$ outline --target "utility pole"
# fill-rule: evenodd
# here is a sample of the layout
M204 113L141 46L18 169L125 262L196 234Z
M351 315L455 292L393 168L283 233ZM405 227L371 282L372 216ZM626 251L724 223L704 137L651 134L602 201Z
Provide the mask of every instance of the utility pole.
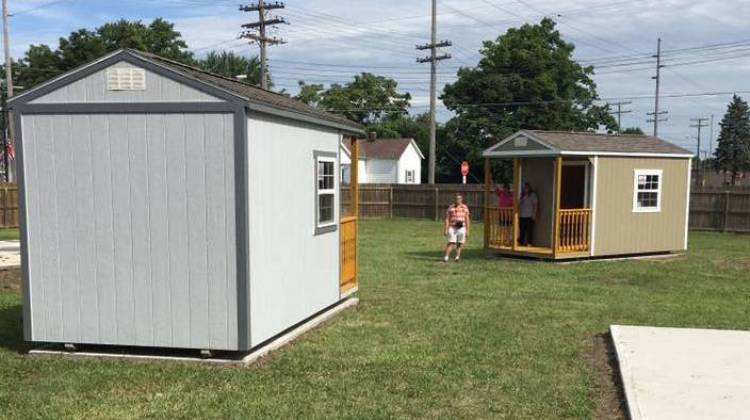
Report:
M276 25L289 23L282 17L268 17L267 12L271 10L281 9L285 8L285 4L278 2L265 4L264 0L257 0L259 2L243 6L240 6L239 10L245 12L258 12L259 17L258 21L241 25L243 28L251 30L240 33L240 38L249 39L251 44L257 43L260 47L260 86L264 89L268 89L267 64L267 45L278 45L286 42L281 38L267 35L267 29Z
M654 112L647 114L654 117L647 122L653 122L653 136L658 137L658 123L662 121L666 121L666 119L662 119L658 116L668 113L665 111L659 111L660 87L660 69L664 67L661 63L661 38L658 38L657 47L657 54L653 56L656 60L656 75L651 78L656 81L655 86L655 99Z
M703 167L701 159L701 132L703 128L708 126L707 122L709 118L693 118L690 120L696 123L689 126L697 129L696 165L697 173L697 181L700 186L703 182Z
M3 97L2 109L5 126L3 133L3 164L5 176L4 182L10 182L10 165L8 153L9 149L9 142L13 134L9 111L7 109L7 100L13 96L12 65L12 59L10 53L10 47L8 21L8 11L7 0L2 0L2 12L3 34L5 73L6 78L5 91Z
M713 154L713 150L714 130L714 114L710 114L710 132L709 143L708 156L710 156Z
M628 105L633 103L631 101L627 101L625 102L619 102L608 104L609 105L613 105L617 107L617 110L615 111L610 112L610 114L616 114L617 116L618 129L617 134L621 134L622 128L621 122L621 118L622 114L629 113L633 112L631 111L633 110L623 110L622 107L624 105Z
M430 50L430 56L416 59L418 63L425 63L429 62L431 66L430 93L430 133L429 156L428 184L435 184L436 152L436 116L437 94L437 65L438 61L452 58L450 54L444 54L438 55L438 48L447 47L452 45L451 41L444 40L439 42L437 40L437 0L432 0L431 27L431 42L427 44L415 46L417 50Z

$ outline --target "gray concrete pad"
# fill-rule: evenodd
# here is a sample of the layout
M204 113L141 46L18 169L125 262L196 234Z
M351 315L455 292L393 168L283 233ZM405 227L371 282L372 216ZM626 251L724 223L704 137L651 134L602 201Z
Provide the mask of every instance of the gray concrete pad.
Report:
M356 306L359 302L358 298L349 297L344 300L287 331L249 352L243 353L226 353L210 358L202 358L196 355L185 355L185 352L173 352L165 351L160 353L148 352L129 352L124 348L119 347L108 351L96 350L64 351L57 346L53 348L43 347L30 350L29 354L33 356L54 357L89 358L100 359L118 359L136 361L163 361L214 364L223 365L248 366L289 344L303 335L331 319L344 310Z
M617 356L630 416L633 420L648 419L750 419L750 332L746 331L626 326L612 325L610 329Z

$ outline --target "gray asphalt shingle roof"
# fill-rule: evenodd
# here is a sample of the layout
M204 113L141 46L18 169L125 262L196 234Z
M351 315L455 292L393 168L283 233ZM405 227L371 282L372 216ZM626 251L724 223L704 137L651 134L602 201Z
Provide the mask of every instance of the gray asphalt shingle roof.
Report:
M583 153L600 152L606 153L661 154L690 155L690 151L654 136L638 135L615 135L584 132L572 132L529 130L523 130L542 142L562 152L579 152Z
M270 91L241 81L208 72L204 70L158 56L158 55L130 49L128 52L187 76L223 89L243 98L301 114L343 125L355 131L365 133L362 126L344 117L320 110L288 96Z

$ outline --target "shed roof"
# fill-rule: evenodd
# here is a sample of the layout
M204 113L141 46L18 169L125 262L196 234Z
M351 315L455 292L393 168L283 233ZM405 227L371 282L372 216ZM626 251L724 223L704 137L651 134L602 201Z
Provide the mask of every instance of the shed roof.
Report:
M413 138L384 138L373 141L360 141L360 145L359 154L360 158L371 159L398 160L403 154L410 144L413 144L420 157L424 160L424 156ZM347 140L345 146L348 152L351 146L351 142Z
M212 73L196 67L191 66L158 56L158 55L132 49L121 49L92 63L82 66L13 98L12 102L21 103L35 99L39 95L58 88L68 83L68 79L71 75L89 70L91 72L100 70L96 64L109 64L119 58L137 65L137 61L141 60L172 71L181 75L191 80L217 88L251 104L259 105L278 111L285 111L284 115L289 118L320 123L345 130L358 135L364 135L364 130L362 126L344 117L323 111L288 96L264 89L239 80ZM78 79L80 76L72 78L71 82Z
M521 130L484 151L484 157L495 157L533 155L602 155L643 156L692 157L692 153L685 149L658 137L643 135L623 135L601 134L589 132L574 132L531 130ZM532 141L533 145L510 147L509 143L520 137L524 137Z

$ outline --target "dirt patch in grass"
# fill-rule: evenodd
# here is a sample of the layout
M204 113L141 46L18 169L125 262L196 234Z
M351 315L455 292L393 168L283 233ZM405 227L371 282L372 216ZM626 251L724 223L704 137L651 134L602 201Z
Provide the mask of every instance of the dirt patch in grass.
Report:
M594 419L628 419L627 407L616 355L610 334L608 332L595 335L589 339L586 353L584 357L592 378L592 387L591 392L594 405Z
M0 290L5 289L16 290L20 289L21 276L20 267L9 267L5 268L0 268Z

